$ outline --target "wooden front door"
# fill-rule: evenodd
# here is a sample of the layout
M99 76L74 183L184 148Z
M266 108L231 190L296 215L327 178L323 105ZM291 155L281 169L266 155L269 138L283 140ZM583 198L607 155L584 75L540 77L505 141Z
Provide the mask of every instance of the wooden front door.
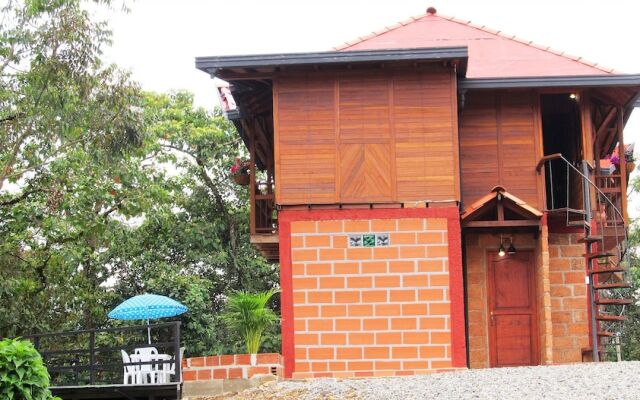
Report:
M534 257L531 251L519 251L514 255L506 255L501 257L496 253L489 253L488 283L490 367L498 367L532 365L538 365L538 340L534 266Z

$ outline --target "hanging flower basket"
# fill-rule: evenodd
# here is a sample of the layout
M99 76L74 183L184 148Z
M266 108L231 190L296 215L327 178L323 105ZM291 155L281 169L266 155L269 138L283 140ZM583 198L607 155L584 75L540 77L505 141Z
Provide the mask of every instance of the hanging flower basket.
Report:
M247 174L237 174L233 175L233 178L236 183L240 185L245 186L249 185L250 181L250 176Z
M231 167L229 171L233 177L234 181L238 184L244 186L249 185L250 181L250 173L249 175L251 164L248 160L243 161L240 157L236 157L234 163Z

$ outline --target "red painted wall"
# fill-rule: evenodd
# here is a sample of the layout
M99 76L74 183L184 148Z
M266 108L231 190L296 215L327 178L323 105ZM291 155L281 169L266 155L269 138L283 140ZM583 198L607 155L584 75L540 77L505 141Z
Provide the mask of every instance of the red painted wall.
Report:
M292 211L284 210L279 213L279 232L282 298L282 351L285 377L291 377L294 372L295 357L294 312L291 249L291 223L295 221L358 220L370 220L412 218L446 218L447 222L450 306L451 336L451 366L457 368L466 368L463 274L462 274L461 233L458 207L437 207L435 208L391 209L337 210Z

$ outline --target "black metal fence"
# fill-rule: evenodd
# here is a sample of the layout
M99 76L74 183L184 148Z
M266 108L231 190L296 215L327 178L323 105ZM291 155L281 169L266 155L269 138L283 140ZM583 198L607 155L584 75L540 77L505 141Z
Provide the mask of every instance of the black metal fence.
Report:
M23 337L31 341L40 353L51 376L51 387L121 384L143 384L124 380L125 367L138 367L147 371L163 371L166 377L162 383L181 383L181 370L182 356L180 348L180 321L113 328L36 334ZM153 347L165 357L159 357L151 361L124 362L121 350L133 355L135 349ZM148 328L151 335L151 343L148 342Z

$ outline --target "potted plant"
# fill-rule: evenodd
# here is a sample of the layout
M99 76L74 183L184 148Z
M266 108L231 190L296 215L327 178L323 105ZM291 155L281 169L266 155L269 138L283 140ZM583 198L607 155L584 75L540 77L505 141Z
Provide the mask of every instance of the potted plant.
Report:
M222 315L222 318L231 330L237 331L242 337L245 343L247 352L251 358L251 365L256 365L257 354L262 341L262 336L265 329L278 320L277 316L267 305L272 296L278 292L278 290L273 289L265 292L255 293L251 293L244 291L235 292L229 296L225 310Z
M236 183L244 186L249 185L250 181L250 174L249 174L251 163L250 165L250 161L246 160L243 161L240 157L236 157L234 164L230 167L230 173Z
M629 152L625 152L626 170L627 176L627 180L628 182L629 175L635 168L635 157L633 151Z

